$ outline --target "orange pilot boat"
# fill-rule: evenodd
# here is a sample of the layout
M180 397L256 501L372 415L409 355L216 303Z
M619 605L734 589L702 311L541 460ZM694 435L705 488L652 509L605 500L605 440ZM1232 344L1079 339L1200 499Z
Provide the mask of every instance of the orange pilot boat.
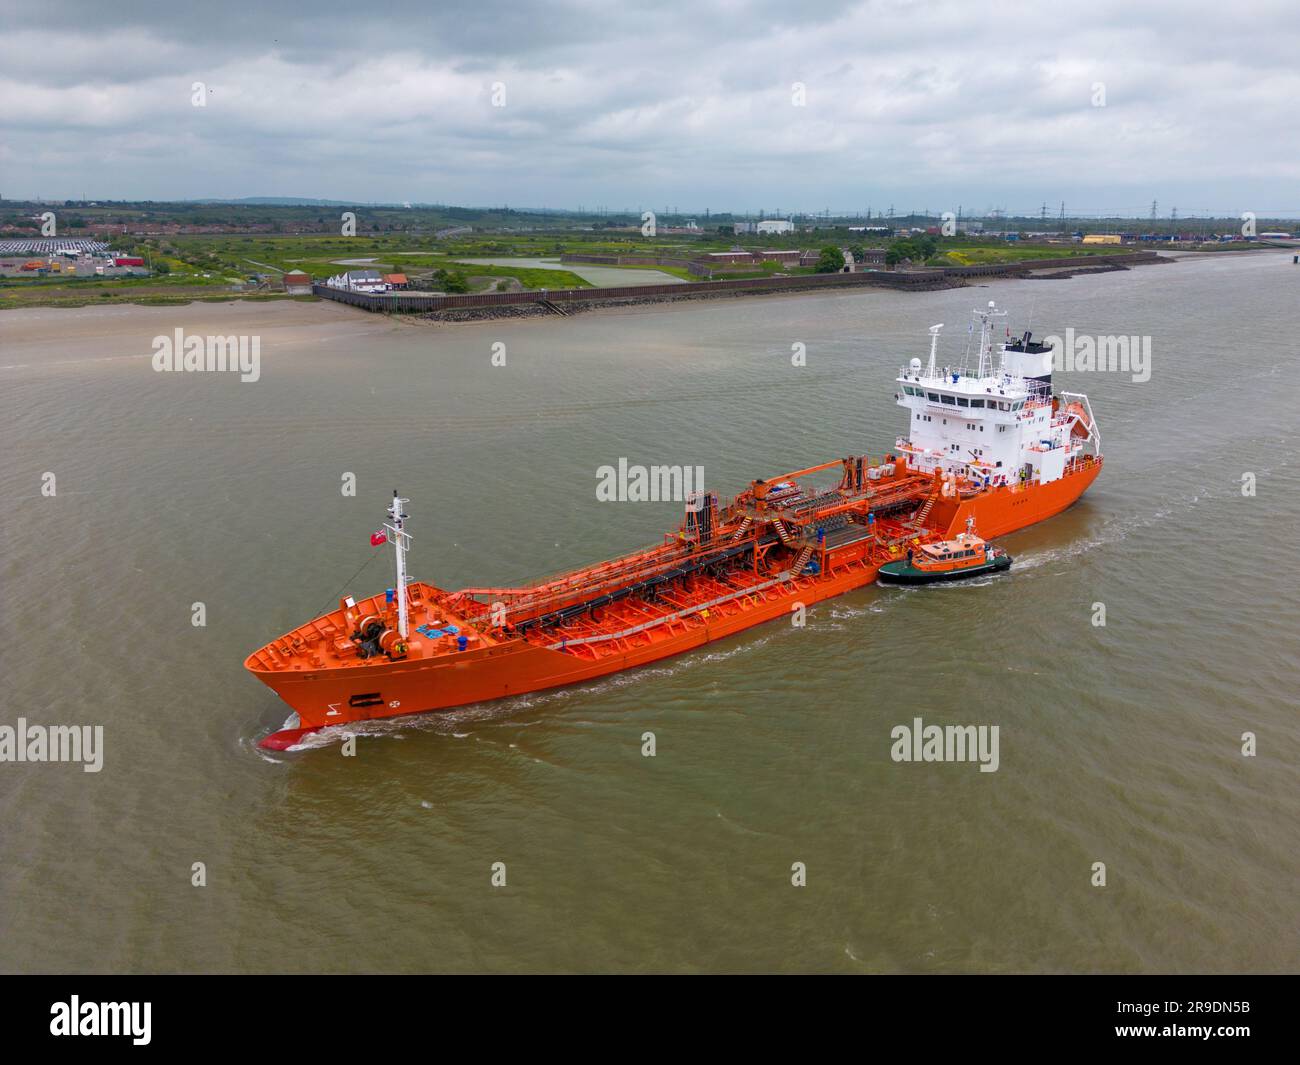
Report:
M244 666L295 711L283 728L260 741L268 749L290 749L308 732L366 720L434 711L590 680L693 649L873 582L884 566L976 523L986 537L1001 536L1059 513L1079 498L1101 471L1100 437L1086 395L1051 391L1052 350L1026 335L994 345L993 321L1004 314L991 302L975 314L981 324L977 351L968 348L958 368L936 365L940 326L932 326L928 367L915 357L897 376L896 401L910 413L909 434L878 461L856 455L757 481L727 503L710 491L690 494L682 526L656 545L522 587L445 589L407 577L407 501L394 493L385 526L371 541L392 544L397 565L393 589L359 601L348 595L333 609L249 654Z
M952 540L940 540L919 545L916 549L909 547L905 560L890 561L880 567L878 579L881 583L890 584L916 585L956 581L1009 569L1013 560L1005 551L990 544L975 534L973 517L967 517L967 530Z

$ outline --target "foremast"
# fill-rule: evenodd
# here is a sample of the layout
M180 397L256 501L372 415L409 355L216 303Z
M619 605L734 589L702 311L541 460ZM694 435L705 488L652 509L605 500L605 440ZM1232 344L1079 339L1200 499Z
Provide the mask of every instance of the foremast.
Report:
M399 497L397 490L393 490L393 498L387 512L391 521L384 525L389 541L393 544L395 551L396 572L395 593L398 610L398 632L404 642L409 635L407 583L406 566L406 552L409 548L411 537L404 531L404 523L408 516L403 510L404 504L410 500Z

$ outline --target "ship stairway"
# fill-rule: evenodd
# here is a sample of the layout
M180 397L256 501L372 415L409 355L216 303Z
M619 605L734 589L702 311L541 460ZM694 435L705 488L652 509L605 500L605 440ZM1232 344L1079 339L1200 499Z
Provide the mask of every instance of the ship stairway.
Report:
M931 510L937 498L937 494L932 494L926 500L915 516L909 524L914 528L919 528L923 525Z
M749 531L753 525L753 517L747 515L737 529L732 535L731 539L734 541L742 539Z
M781 519L776 519L773 523L776 532L782 543L788 546L794 546L795 541L789 532Z
M791 568L791 572L793 576L797 577L801 575L812 555L814 549L812 545L806 545Z

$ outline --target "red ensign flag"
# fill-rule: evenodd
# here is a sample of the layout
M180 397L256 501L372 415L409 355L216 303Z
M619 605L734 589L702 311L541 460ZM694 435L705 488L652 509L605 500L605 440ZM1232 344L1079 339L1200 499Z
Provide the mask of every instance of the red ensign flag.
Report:
M370 540L371 546L379 546L385 543L387 539L386 532L382 530L372 533Z

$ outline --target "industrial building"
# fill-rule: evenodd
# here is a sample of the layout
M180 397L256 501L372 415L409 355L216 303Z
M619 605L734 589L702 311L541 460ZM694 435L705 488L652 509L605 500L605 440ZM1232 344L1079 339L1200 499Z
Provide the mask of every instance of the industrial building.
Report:
M794 222L787 220L770 219L754 222L738 222L734 224L734 231L737 235L744 234L769 235L791 233L795 230Z

